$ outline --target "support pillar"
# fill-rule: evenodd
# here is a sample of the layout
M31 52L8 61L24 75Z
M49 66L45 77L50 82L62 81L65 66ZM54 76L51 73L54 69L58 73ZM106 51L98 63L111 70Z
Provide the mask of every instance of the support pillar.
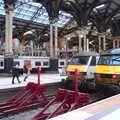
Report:
M9 30L8 25L8 15L6 10L5 23L5 54L8 54L9 52L9 43L8 38L9 40L8 35L9 37L8 28Z
M65 51L66 63L68 62L68 41L67 40L69 39L65 38Z
M89 39L85 39L87 40L87 52L89 52Z
M33 41L30 41L31 53L32 57L34 52L33 45Z
M5 40L6 44L5 53L7 55L13 55L13 43L12 39L13 27L12 29L13 23L13 5L9 5L9 7L4 10L6 10L5 23Z
M113 40L113 48L115 48L115 40Z
M101 36L98 36L99 46L99 52L101 52Z
M58 28L59 27L55 26L55 54L56 58L58 55Z
M5 50L4 65L4 72L9 73L10 73L11 70L13 66L13 42L12 38L13 34L12 36L13 30L13 26L12 28L13 24L13 4L10 4L10 6L7 2L6 4L8 5L4 5L8 7L5 7L6 16L5 17L5 44L6 42Z
M86 46L87 48L87 43L86 34L84 34L84 51L88 50L87 49Z
M106 48L106 37L107 36L103 35L103 49L105 52Z
M53 55L53 26L54 25L50 24L50 57L53 57L54 53Z
M117 43L117 48L119 48L119 42L120 42L118 38Z
M82 50L82 43L81 45L82 41L81 35L80 32L78 36L79 42L79 52L83 51Z

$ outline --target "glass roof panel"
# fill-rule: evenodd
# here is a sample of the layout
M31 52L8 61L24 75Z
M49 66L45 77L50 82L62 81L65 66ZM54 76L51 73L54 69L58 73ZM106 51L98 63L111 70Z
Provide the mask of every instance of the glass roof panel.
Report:
M5 15L4 7L4 3L3 0L0 0L0 14Z
M32 2L32 0L18 0L15 6L15 7L14 11L13 16L17 18L26 20L40 23L45 24L49 24L49 20L48 13L47 13L45 8L39 3ZM62 27L69 21L72 16L69 14L65 12L61 11L58 13L60 14L59 17L58 23L57 21L54 25L59 26L57 27ZM5 15L4 4L3 0L0 0L0 14Z

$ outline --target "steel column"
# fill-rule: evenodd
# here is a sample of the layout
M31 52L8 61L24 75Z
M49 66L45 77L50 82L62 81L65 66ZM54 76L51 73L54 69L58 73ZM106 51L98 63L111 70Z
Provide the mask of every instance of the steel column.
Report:
M117 41L117 48L119 48L119 38Z
M68 45L67 46L68 43L67 38L65 38L65 51L66 61L68 61L68 55L67 57L68 47L67 49Z
M53 55L53 26L54 25L50 24L50 57L53 57L54 53Z
M81 35L80 32L78 36L79 42L79 52L82 51L82 43L81 45L82 41Z
M86 35L85 33L84 35L84 51L86 51L87 42Z
M31 51L32 57L33 55L33 49L34 51L33 46L33 41L31 39L30 43Z
M13 53L13 47L12 36L13 32L12 34L13 30L12 26L13 24L13 5L9 5L9 8L6 8L6 12L5 23L5 39L6 43L5 54L7 54L12 55Z
M101 36L98 36L99 46L99 52L101 52Z
M106 48L106 37L107 36L103 35L103 49L105 52Z
M5 54L9 53L9 45L8 38L9 40L8 35L9 37L8 28L9 30L8 25L8 17L7 10L6 10L5 23Z
M117 40L113 40L113 48L116 48L116 43L115 45L116 41Z
M55 54L56 58L58 54L58 28L59 27L55 26Z
M85 39L87 40L87 50L89 53L89 39Z

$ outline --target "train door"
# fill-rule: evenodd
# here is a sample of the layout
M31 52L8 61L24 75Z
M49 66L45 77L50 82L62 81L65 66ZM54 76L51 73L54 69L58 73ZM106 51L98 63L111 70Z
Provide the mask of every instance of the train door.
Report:
M29 68L31 68L31 60L24 60L24 65L25 65Z
M65 59L59 59L58 62L58 68L66 68L67 64L67 60Z
M91 56L88 67L87 72L87 79L94 79L94 76L96 64L96 56Z
M67 60L65 59L59 59L58 62L58 70L60 75L66 75Z

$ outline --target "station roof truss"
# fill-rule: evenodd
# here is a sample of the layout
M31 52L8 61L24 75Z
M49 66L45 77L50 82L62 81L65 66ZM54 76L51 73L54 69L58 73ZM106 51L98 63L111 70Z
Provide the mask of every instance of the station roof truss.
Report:
M116 36L120 36L120 0L51 0L15 0L14 15L15 21L17 21L18 22L14 22L15 27L19 29L19 33L20 31L24 32L32 28L33 29L38 29L39 32L36 32L40 34L45 32L49 30L49 25L52 19L54 21L54 25L60 27L59 34L61 36L63 36L72 32L76 30L81 30L81 28L85 28L83 29L90 28L87 30L89 30L88 34L91 35L91 34L95 34L95 29L96 31L96 36L100 33L111 34L109 35ZM0 14L4 16L5 15L4 2L6 0L0 0ZM19 25L17 25L17 24L20 20ZM26 22L20 22L24 20ZM25 25L20 25L23 24Z
M14 6L13 15L14 19L13 20L14 36L16 36L20 35L20 36L25 32L32 29L36 29L37 31L36 33L40 35L40 34L44 34L49 31L49 26L50 22L48 13L46 9L42 4L43 3L37 3L31 0L13 0L15 1ZM56 26L60 28L64 27L65 24L70 20L72 16L70 14L60 10L59 13L58 19L54 24L54 26ZM0 21L1 31L5 32L4 31L5 27L5 17L4 19L5 13L5 7L4 0L0 0Z

